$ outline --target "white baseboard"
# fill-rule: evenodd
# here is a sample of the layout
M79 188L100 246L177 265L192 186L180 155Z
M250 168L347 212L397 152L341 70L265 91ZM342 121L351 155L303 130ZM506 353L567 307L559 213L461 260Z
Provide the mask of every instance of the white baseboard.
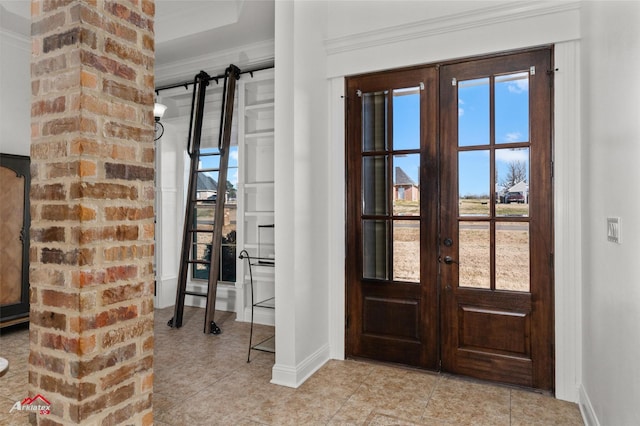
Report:
M601 426L598 420L590 400L586 391L582 384L579 388L579 406L584 422L586 426Z
M254 311L254 323L259 324L271 326L275 326L275 309L256 308ZM251 307L245 307L242 319L239 314L236 321L251 322Z
M305 382L308 378L325 364L329 359L330 349L327 344L319 349L295 367L281 365L276 363L272 369L272 378L271 383L292 388L297 388Z
M237 312L237 290L234 286L224 285L219 285L217 291L215 309L220 311L233 312ZM185 306L188 306L204 308L206 307L206 299L207 298L187 295L185 297ZM189 291L193 291L201 293L206 293L207 289L207 285L205 281L202 284L198 283L190 283L186 286Z

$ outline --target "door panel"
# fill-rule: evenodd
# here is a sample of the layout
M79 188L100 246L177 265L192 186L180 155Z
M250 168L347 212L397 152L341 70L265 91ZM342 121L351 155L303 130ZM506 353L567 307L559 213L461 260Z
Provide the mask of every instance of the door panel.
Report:
M347 186L348 220L347 312L349 325L347 335L347 355L437 369L439 346L437 336L437 212L427 207L437 204L437 172L435 111L437 99L436 69L432 67L416 70L381 73L347 80L349 118L347 156L349 178Z
M547 48L480 59L351 77L346 79L347 107L347 256L346 267L347 319L346 355L446 371L491 380L548 390L553 389L553 333L551 123L551 49Z
M451 188L441 192L441 235L455 240L451 246L441 246L441 255L448 260L441 266L442 304L442 367L445 371L543 389L553 389L552 279L550 262L552 258L551 185L550 77L547 72L551 67L549 49L442 66L440 75L441 149L441 188Z

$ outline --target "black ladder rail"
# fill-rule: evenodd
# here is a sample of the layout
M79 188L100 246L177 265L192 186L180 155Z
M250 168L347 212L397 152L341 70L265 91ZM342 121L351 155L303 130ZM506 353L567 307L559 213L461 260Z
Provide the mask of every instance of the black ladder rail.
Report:
M240 74L240 69L231 64L225 72L218 149L216 153L200 152L206 89L211 79L203 70L195 78L189 131L188 150L190 157L190 173L184 225L179 277L174 316L167 325L176 328L182 327L185 295L206 297L204 333L217 334L222 332L213 320L215 309L217 286L220 269L219 257L224 221L224 211L226 199L226 186L232 119L234 106L236 82ZM201 201L197 198L198 174L212 171L218 172L217 193L215 201L207 206L214 209L213 229L199 229L194 215ZM187 281L190 264L192 268L198 265L209 265L207 293L187 291ZM197 259L198 232L212 234L211 247L211 256L209 260ZM214 155L220 156L218 168L200 168L200 158Z
M217 286L220 270L219 255L213 256L219 253L222 239L222 228L224 220L224 211L226 199L226 190L228 163L235 95L236 83L240 76L240 69L233 64L226 69L224 83L218 147L221 154L218 176L217 195L216 194L214 227L211 260L209 271L207 303L205 313L205 333L219 334L220 330L214 322L215 307L217 292Z
M188 193L186 206L179 274L178 279L178 286L176 296L176 302L174 308L174 315L168 325L174 328L178 328L182 327L187 280L190 262L189 260L191 249L192 233L188 231L192 227L194 210L192 200L197 199L197 175L196 171L198 166L201 137L202 130L206 89L209 84L210 76L202 70L195 78L189 129L188 144L187 150L190 157L190 174L188 186Z

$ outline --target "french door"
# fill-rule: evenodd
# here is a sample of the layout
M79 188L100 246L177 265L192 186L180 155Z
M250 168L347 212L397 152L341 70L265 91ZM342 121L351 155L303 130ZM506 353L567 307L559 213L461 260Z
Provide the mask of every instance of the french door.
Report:
M551 123L551 49L542 49L506 55L353 77L346 81L347 101L347 355L397 363L548 390L553 389L553 335Z

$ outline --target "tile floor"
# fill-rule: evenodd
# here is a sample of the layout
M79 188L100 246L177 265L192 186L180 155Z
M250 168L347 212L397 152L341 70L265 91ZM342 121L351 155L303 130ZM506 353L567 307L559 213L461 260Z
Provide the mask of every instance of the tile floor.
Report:
M202 334L204 314L202 309L186 308L182 329L172 329L166 325L173 314L173 309L156 310L155 351L154 418L157 425L358 425L583 425L577 405L532 392L438 374L358 361L329 361L297 390L269 383L274 354L252 351L252 363L246 364L249 324L236 322L232 313L217 312L215 320L222 329L222 334L215 336ZM13 404L27 395L28 330L24 329L4 331L0 339L0 351L11 363L9 372L0 379L0 425L28 425L28 417L8 412ZM256 335L267 337L273 328L257 325Z

